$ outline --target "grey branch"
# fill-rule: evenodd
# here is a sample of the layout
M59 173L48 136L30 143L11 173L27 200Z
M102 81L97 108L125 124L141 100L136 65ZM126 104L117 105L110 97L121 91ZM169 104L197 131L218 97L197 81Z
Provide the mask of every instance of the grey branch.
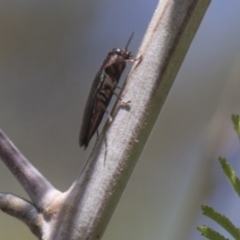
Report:
M48 203L52 201L53 198L60 193L60 192L55 189L42 175L20 152L14 145L0 129L0 158L17 179L23 187L35 205L39 208L44 209Z
M136 62L131 71L122 92L121 98L124 102L131 101L130 109L121 108L118 102L113 111L114 121L110 124L106 124L100 137L83 171L67 192L61 193L57 190L24 158L2 132L0 136L0 157L22 185L32 200L34 204L3 194L0 200L0 208L17 217L22 213L25 217L20 218L29 224L29 218L38 219L30 228L36 230L39 239L50 240L92 240L101 238L115 208L146 142L156 120L160 112L187 51L211 0L161 0L156 10L143 41L137 57L142 56L141 61ZM33 215L27 214L29 208ZM17 214L13 213L16 209ZM19 204L11 204L15 202Z
M34 234L40 239L41 239L42 235L42 228L43 220L42 216L38 213L38 211L34 205L28 201L12 194L6 193L0 193L0 207L2 211L12 216L13 216L26 223Z

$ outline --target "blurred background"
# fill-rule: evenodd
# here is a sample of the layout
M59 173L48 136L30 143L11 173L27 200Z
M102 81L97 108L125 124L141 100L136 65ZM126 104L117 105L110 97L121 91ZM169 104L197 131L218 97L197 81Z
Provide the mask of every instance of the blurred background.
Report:
M213 0L193 41L161 113L141 157L104 235L103 240L141 240L169 239L173 240L190 239L203 240L196 228L199 224L206 224L226 235L221 229L201 214L200 205L207 204L225 214L238 226L240 219L240 202L223 173L217 160L219 156L226 157L240 176L240 144L231 124L231 114L240 112L240 27L240 1ZM158 0L130 0L114 1L110 0L54 1L1 0L0 17L0 127L21 151L47 178L54 186L63 191L67 190L81 170L97 138L94 137L86 151L78 146L78 137L83 110L92 81L108 51L114 47L124 47L132 31L136 32L129 48L135 55L157 5ZM0 239L36 239L22 222L0 212ZM0 165L0 190L14 193L26 198L27 196L18 183L1 162Z

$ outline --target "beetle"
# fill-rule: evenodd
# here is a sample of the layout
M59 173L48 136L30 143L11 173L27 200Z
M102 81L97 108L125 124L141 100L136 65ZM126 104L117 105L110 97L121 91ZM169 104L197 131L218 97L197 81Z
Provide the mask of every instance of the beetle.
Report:
M111 99L113 94L115 94L115 90L126 65L126 62L134 62L136 59L130 59L132 53L127 50L128 46L132 39L134 33L132 33L126 45L125 49L114 48L110 50L96 75L93 81L91 88L85 107L79 138L79 142L80 146L84 146L84 149L86 149L92 137L97 130L101 122L105 112L107 112L107 107Z

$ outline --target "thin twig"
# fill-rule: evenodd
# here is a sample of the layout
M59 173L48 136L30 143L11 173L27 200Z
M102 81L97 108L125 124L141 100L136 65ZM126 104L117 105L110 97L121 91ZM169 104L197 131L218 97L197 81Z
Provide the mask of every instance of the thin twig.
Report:
M40 209L44 209L54 197L60 193L60 192L53 187L42 175L20 152L2 131L0 129L0 157L1 159L19 182L23 187L35 205Z

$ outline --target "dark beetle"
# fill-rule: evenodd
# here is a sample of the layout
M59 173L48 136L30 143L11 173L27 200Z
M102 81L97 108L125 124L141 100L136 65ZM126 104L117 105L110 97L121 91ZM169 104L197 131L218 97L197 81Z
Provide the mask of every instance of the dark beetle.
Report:
M84 146L84 149L86 149L92 137L97 130L101 122L108 105L116 88L122 73L124 70L127 62L133 62L134 60L130 58L130 53L127 48L133 36L133 33L127 43L125 50L120 49L116 48L112 49L108 54L96 76L93 82L88 98L85 108L81 127L79 140L80 146Z

